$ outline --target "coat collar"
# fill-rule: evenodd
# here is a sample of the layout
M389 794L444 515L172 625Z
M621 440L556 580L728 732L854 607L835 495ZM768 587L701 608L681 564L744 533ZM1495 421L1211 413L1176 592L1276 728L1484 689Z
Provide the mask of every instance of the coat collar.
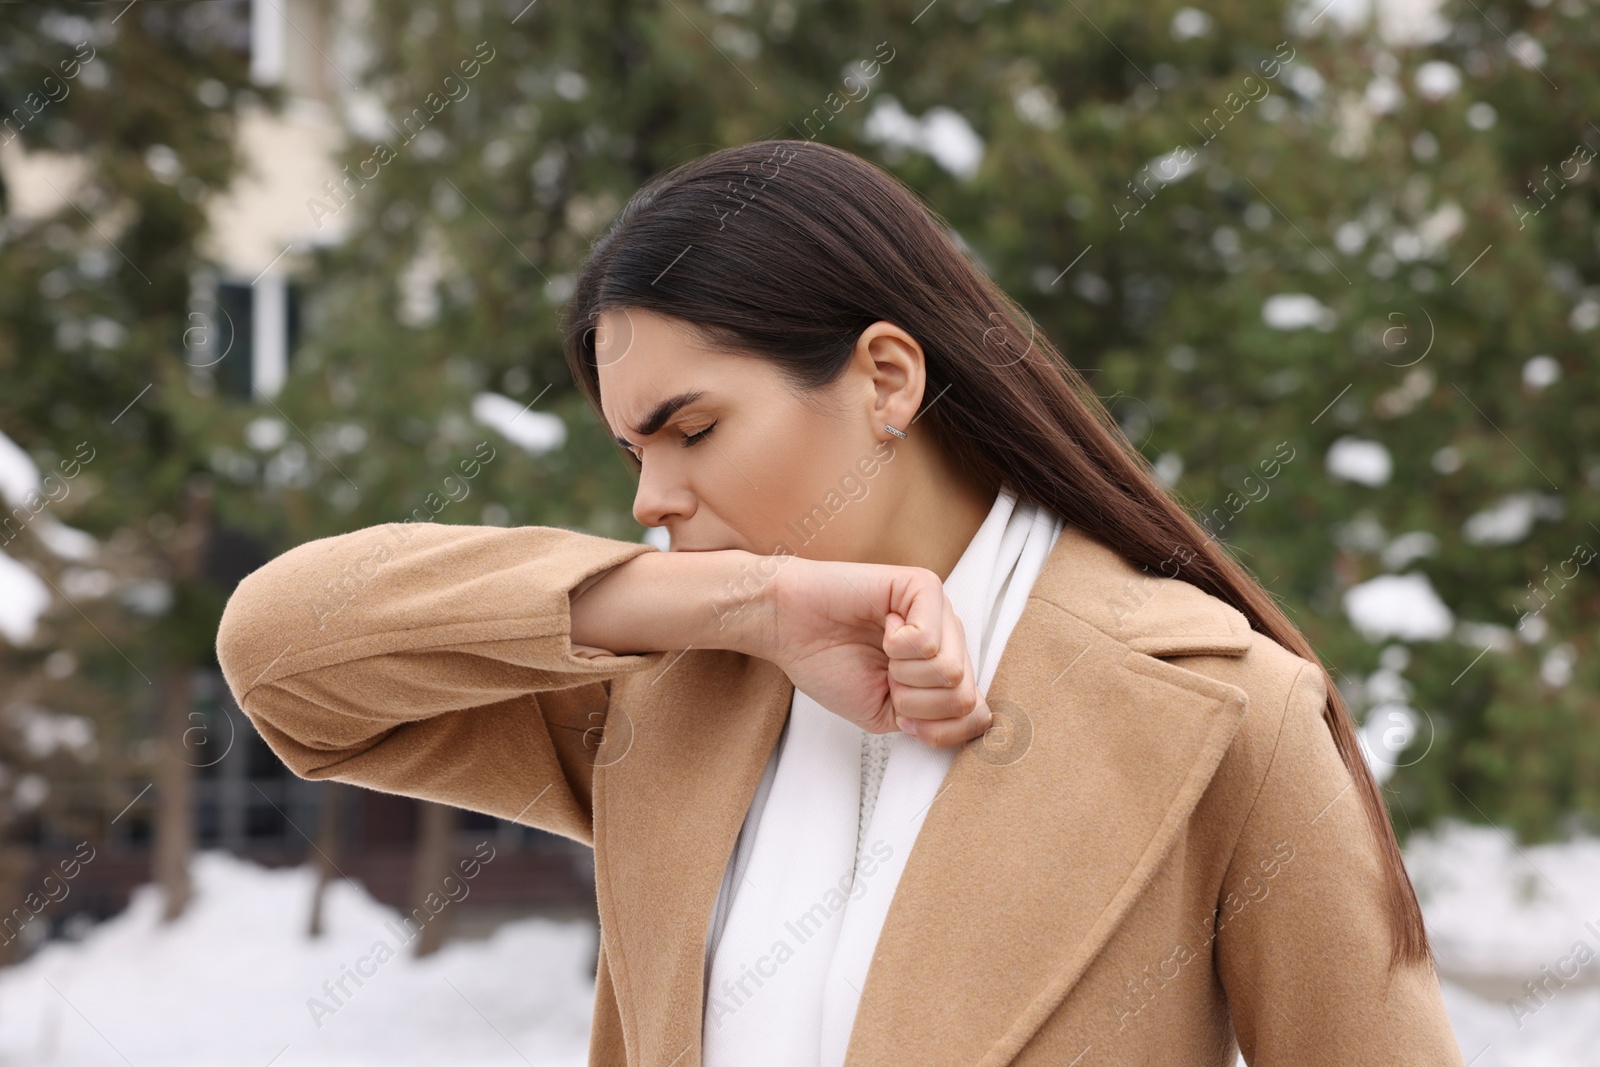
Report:
M1000 1066L1010 1061L1069 991L1112 933L1174 841L1219 764L1247 708L1245 691L1160 659L1181 654L1243 655L1252 633L1242 613L1184 581L1146 574L1105 544L1068 523L1055 544L1006 645L987 694L997 724L958 752L924 822L890 905L861 997L845 1067L872 1067L901 1061L913 1034L922 1063ZM689 650L674 667L673 653L652 654L658 666L613 681L613 711L628 709L626 754L601 746L595 778L595 839L600 917L630 1062L662 1065L700 1063L706 929L728 858L788 711L794 686L772 663L720 650ZM714 678L729 696L707 704L702 694ZM1087 811L1116 812L1112 819L1082 819ZM970 997L973 982L984 984L985 997ZM1027 935L1000 940L1007 929Z

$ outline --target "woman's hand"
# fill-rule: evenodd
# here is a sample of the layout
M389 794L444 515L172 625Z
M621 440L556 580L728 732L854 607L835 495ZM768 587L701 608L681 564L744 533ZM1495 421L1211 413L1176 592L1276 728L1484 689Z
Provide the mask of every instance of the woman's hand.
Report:
M811 560L797 557L786 560L763 593L761 656L779 665L794 684L823 707L873 733L885 733L909 724L913 735L935 747L957 746L986 732L993 718L977 687L963 629L937 575L926 568Z

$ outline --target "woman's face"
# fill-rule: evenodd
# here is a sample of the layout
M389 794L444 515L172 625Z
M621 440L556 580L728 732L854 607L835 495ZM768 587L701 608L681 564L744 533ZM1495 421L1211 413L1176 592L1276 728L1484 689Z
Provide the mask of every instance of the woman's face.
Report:
M667 527L673 551L739 548L759 554L792 554L815 559L863 559L869 554L871 537L892 516L899 486L894 459L907 449L882 429L885 421L904 429L922 396L921 353L907 335L889 323L874 324L857 345L857 356L832 385L802 400L772 364L759 358L703 348L681 320L635 308L601 313L595 337L602 410L610 430L641 472L633 512L641 525Z

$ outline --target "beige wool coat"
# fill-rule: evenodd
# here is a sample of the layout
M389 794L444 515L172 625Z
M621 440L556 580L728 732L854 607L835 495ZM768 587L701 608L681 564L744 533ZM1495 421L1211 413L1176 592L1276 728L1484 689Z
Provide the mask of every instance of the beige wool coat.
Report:
M997 723L957 753L893 895L860 1000L846 1067L1092 1067L1098 1065L1234 1066L1237 1054L1266 1067L1462 1064L1431 968L1386 972L1389 941L1376 846L1324 720L1322 671L1251 629L1242 613L1187 583L1142 573L1108 546L1067 524L1033 589L986 693ZM593 846L601 933L589 1062L594 1067L688 1067L700 1063L706 934L724 868L790 705L793 685L774 663L730 651L698 648L616 656L570 643L570 593L589 577L655 547L558 528L389 524L302 544L248 576L229 599L216 641L220 665L238 705L293 773L437 801L542 828Z

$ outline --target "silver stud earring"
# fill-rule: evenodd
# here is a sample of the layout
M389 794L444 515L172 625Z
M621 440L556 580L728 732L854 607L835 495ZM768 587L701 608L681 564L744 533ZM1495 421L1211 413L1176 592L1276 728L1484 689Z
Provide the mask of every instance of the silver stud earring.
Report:
M902 439L907 439L909 434L891 425L886 424L885 429L889 432Z

